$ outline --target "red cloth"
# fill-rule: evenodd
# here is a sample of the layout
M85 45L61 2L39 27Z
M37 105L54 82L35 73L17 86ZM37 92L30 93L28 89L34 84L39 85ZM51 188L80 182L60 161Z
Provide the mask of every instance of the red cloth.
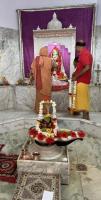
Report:
M39 63L39 58L41 57L37 56L35 62L36 60L36 66L35 64L36 68L36 89L41 90L42 88L42 84L41 73L41 69Z
M92 63L92 59L93 61L91 53L85 48L84 47L80 53L79 58L79 60L77 66L76 74L77 73L78 75L86 65L89 65L90 66L90 70L89 70L81 76L78 78L77 82L79 83L80 82L84 83L89 84L91 79L91 75Z

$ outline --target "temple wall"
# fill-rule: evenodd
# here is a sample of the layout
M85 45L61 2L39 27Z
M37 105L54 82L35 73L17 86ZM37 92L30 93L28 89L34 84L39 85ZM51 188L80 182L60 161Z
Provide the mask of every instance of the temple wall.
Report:
M9 82L10 82L11 86L1 86L0 89L0 110L12 109L23 110L32 110L33 108L33 104L35 100L35 88L32 87L34 86L24 86L26 87L20 86L14 86L14 85L18 79L22 78L22 70L20 66L19 47L19 40L18 31L12 29L4 28L0 28L0 76L5 76ZM93 79L94 83L91 87L91 111L101 111L101 104L99 100L100 98L101 100L101 87L95 85L96 81L96 72L97 64L99 64L100 65L100 69L101 71L101 26L97 26L96 28L95 41L95 49L94 66ZM53 92L53 98L56 102L58 106L58 110L59 112L63 112L67 110L68 104L68 91L64 91L62 92ZM100 78L100 84L101 82L101 74L99 70Z
M5 76L10 83L11 84L15 84L18 79L22 78L22 70L20 66L19 46L19 38L18 31L13 29L4 28L0 28L0 76ZM97 64L99 64L101 70L101 26L97 26L96 28L95 35L95 41L94 64L93 81L95 84L96 82L96 72ZM101 82L101 75L100 70L100 84Z
M15 86L0 86L0 110L5 110L12 109L22 111L32 111L34 107L35 99L35 88L32 86L17 86L13 85ZM52 92L52 99L56 102L57 106L57 112L67 112L68 106L68 90L63 90L65 91ZM91 108L90 110L94 112L101 112L101 100L100 102L101 96L101 86L97 86L91 85L90 88L91 104Z
M18 33L18 31L12 29L4 28L0 28L0 76L5 76L8 81L11 83L9 84L14 84L16 81L21 75L20 65L19 50Z

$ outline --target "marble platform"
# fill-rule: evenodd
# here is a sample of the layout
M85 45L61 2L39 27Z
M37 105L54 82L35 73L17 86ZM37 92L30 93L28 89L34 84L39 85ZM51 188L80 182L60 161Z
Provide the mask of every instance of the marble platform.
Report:
M69 177L70 173L69 171L70 167L68 149L65 147L58 147L55 145L48 147L43 147L36 144L34 142L30 144L30 142L28 145L26 141L23 147L21 148L25 149L26 147L28 152L26 154L32 157L32 156L34 152L38 152L40 155L40 156L37 160L32 158L33 159L28 158L24 159L26 158L22 155L22 149L21 151L18 158L17 163L18 173L22 172L20 171L29 172L34 172L44 174L42 173L51 174L57 174L61 176L61 183L64 184L69 184Z
M33 86L17 86L13 85L11 86L0 86L0 108L1 112L3 110L11 109L23 111L32 111L34 107L35 99L35 87ZM68 107L68 90L62 90L64 91L52 92L52 99L56 102L57 106L57 112L66 112ZM96 112L100 112L101 110L101 101L98 100L101 99L101 86L96 86L92 85L90 88L91 104L91 111Z

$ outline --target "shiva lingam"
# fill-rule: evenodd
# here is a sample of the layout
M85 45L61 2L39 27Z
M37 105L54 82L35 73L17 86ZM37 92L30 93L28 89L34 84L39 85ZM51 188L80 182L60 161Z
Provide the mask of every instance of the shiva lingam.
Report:
M47 147L54 145L61 146L65 146L70 144L76 140L83 140L85 133L81 130L75 130L77 131L66 129L67 128L61 129L58 128L56 113L56 104L54 101L50 100L51 101L41 101L40 103L38 119L36 121L36 125L30 128L28 132L29 137L32 143L34 142L38 145L43 146L49 146ZM47 106L51 105L52 107L52 114L49 113L49 108L46 110L48 110L48 114L43 114L43 107L45 103ZM76 88L76 83L75 86L74 88ZM73 103L73 107L74 109L74 105Z

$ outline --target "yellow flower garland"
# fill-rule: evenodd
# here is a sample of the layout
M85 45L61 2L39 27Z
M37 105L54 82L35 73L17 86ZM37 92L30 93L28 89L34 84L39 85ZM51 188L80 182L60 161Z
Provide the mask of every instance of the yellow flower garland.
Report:
M75 81L69 80L69 109L72 114L75 110L76 102L76 95L77 85L77 81Z

